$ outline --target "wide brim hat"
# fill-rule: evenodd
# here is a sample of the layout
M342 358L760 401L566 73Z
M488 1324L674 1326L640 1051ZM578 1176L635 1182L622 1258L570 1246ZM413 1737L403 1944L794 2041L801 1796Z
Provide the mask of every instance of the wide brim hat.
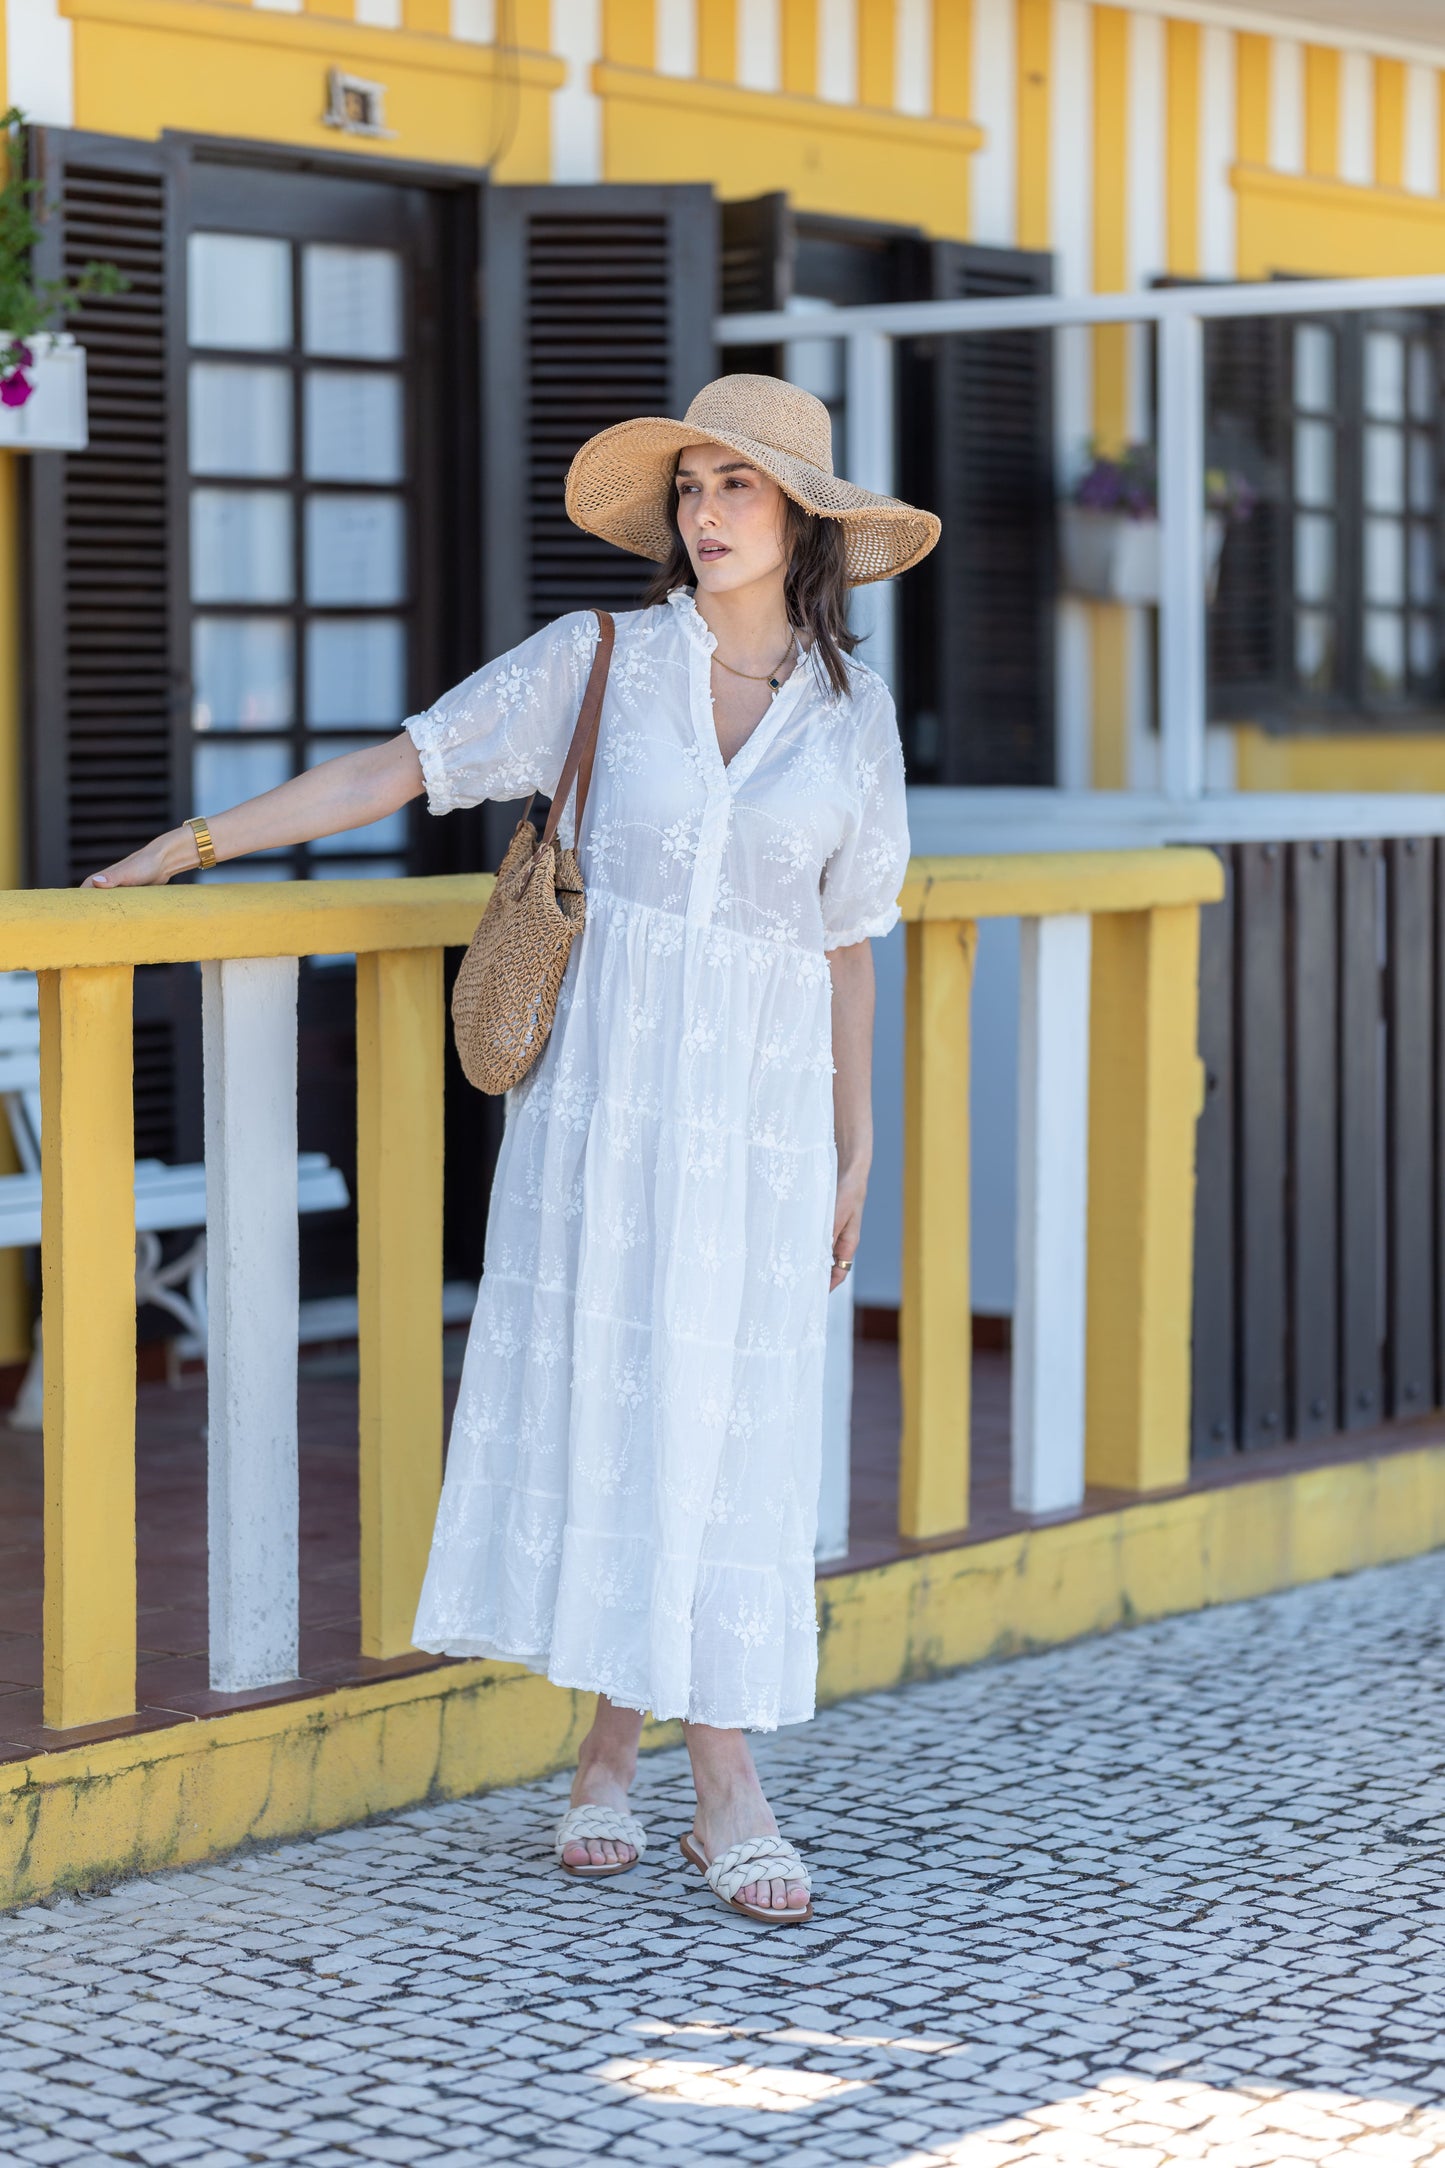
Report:
M893 577L919 562L934 546L941 530L938 516L892 497L871 492L837 477L832 468L831 419L826 406L809 392L772 376L738 373L710 382L691 402L683 419L644 417L617 424L591 437L574 456L566 482L566 511L577 526L635 554L665 563L673 553L675 531L670 514L677 455L688 445L707 442L726 446L772 477L789 498L814 515L839 521L846 533L846 579L855 586Z

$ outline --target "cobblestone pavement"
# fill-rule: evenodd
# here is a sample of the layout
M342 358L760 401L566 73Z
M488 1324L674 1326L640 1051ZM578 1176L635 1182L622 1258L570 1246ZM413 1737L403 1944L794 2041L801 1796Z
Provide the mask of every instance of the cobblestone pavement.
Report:
M590 2159L683 2168L708 2158L889 2168L1142 2168L1191 2160L1228 2167L1445 2162L1445 1558L1438 1557L861 1700L763 1744L761 1758L787 1828L812 1856L819 1891L813 1925L769 1931L723 1912L676 1854L689 1797L679 1752L649 1758L637 1791L655 1846L632 1876L590 1888L561 1879L548 1848L560 1780L407 1814L376 1826L30 1908L0 1922L0 2161L481 2164L573 2168Z

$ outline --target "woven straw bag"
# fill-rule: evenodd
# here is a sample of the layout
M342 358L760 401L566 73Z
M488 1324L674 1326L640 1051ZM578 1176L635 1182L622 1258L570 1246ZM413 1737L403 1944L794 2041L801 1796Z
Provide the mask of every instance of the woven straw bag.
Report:
M458 1054L468 1080L483 1093L501 1094L519 1082L536 1061L549 1035L572 943L585 921L585 899L577 850L557 846L554 831L575 778L577 789L574 835L579 839L615 632L612 615L598 610L599 639L573 736L540 840L530 818L534 792L511 839L492 892L455 980L451 1007Z

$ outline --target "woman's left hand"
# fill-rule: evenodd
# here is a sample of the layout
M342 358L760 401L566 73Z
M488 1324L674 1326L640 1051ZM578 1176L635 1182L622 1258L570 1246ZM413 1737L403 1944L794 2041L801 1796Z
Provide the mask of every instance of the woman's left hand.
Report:
M840 1170L837 1184L832 1245L834 1265L830 1275L830 1294L849 1274L839 1266L851 1264L858 1247L868 1175L865 1168L857 1171Z

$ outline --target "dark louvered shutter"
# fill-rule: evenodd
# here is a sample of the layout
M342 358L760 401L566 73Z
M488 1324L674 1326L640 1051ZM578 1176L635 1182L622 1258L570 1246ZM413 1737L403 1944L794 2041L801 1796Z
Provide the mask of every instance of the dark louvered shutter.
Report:
M796 224L786 193L773 193L759 197L728 202L720 205L719 306L724 313L764 311L785 307L793 291L796 254ZM778 346L745 347L728 345L721 350L718 366L722 373L782 374L782 352Z
M179 453L180 409L170 381L167 300L171 163L160 147L47 131L36 143L47 206L41 275L76 275L89 260L114 261L130 282L124 294L89 301L70 323L87 352L90 444L84 454L35 454L29 461L30 879L39 886L71 885L182 818L177 741L184 679L172 646L170 468Z
M1209 321L1205 329L1207 456L1210 464L1243 473L1258 495L1251 518L1230 528L1221 562L1217 595L1207 617L1210 714L1218 721L1253 721L1279 708L1284 691L1288 564L1283 439L1288 417L1284 327L1278 319L1244 318Z
M184 457L184 408L175 371L172 252L178 244L174 200L182 170L181 153L156 145L47 129L31 136L46 209L37 272L43 277L76 276L90 260L114 262L130 282L124 294L88 301L69 323L87 353L90 446L83 454L34 454L26 460L27 605L26 736L28 879L38 887L69 886L136 847L189 813L184 703L187 678L171 596L186 569L176 561L172 465ZM195 973L155 968L137 973L135 1039L136 1144L142 1157L199 1157L198 1025Z
M995 333L917 342L900 356L903 493L939 512L943 533L934 554L901 583L904 736L911 774L920 782L978 786L1048 785L1054 781L1054 513L1051 344L1047 333ZM997 298L1048 292L1053 284L1049 255L936 242L932 251L935 298Z
M724 203L719 208L721 243L719 269L720 306L725 313L764 311L785 306L791 293L795 250L794 221L786 193L776 193Z
M484 207L485 586L489 653L502 651L566 610L588 606L635 608L648 569L641 561L579 532L566 517L563 486L571 458L586 436L613 423L639 415L679 413L716 368L711 327L717 284L716 208L707 187L621 186L490 188Z

